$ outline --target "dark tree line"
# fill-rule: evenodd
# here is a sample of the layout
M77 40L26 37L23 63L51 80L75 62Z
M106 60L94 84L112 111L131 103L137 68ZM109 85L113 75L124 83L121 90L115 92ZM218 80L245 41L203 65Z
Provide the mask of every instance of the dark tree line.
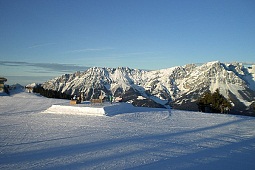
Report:
M232 107L230 102L221 94L220 93L218 88L214 93L209 92L211 91L206 92L199 98L197 102L199 110L199 111L204 112L221 113L228 113Z
M45 89L41 86L39 85L33 88L33 90L34 93L39 93L39 94L48 98L52 98L67 99L71 99L71 95L69 95L65 93L61 93L60 91L56 91L48 89Z

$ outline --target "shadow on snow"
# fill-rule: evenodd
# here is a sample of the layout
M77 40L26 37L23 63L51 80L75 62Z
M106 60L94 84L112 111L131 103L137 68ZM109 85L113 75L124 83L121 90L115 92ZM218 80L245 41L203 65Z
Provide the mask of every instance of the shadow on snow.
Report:
M211 126L192 130L188 130L174 133L168 133L156 135L146 135L112 139L101 141L49 148L18 153L6 154L0 156L0 161L1 165L31 163L38 161L45 161L41 168L68 169L74 169L102 165L107 166L109 162L118 164L119 161L124 164L128 163L132 159L136 160L135 164L124 165L124 167L134 169L154 169L158 168L163 169L227 169L231 168L234 169L252 169L255 167L255 163L252 159L255 153L255 138L241 139L240 136L228 136L227 134L223 134L206 138L198 138L188 142L184 141L179 142L175 140L176 138L192 134L203 133L210 130L214 130L234 124L240 123L247 120L241 119ZM241 140L236 142L222 141L224 144L216 147L212 146L202 147L204 142L213 142L222 140L225 137ZM111 152L114 148L122 147L137 146L137 149L131 150L133 149L116 152ZM151 158L157 158L154 160L142 161L142 156L145 155ZM64 158L67 161L52 161L52 163L46 161L47 160L56 160ZM84 156L78 157L81 154L88 154L89 159L84 159ZM90 152L95 152L95 157L89 157ZM109 154L104 155L96 153L106 152ZM65 138L50 139L53 140L61 140ZM38 142L48 142L49 140L37 141ZM191 147L191 152L187 152L187 148L189 150ZM173 151L176 155L171 155ZM202 148L197 149L198 145ZM78 160L72 159L73 158L78 158ZM26 145L30 143L22 143ZM31 142L32 145L35 142ZM110 167L105 167L110 169Z

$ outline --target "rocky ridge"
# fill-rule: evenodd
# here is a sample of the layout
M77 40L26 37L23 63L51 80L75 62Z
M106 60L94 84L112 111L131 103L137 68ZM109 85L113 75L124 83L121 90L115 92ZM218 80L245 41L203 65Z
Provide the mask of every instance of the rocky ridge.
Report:
M135 102L138 96L143 96L148 101L153 102L162 106L171 105L173 108L189 110L197 110L196 100L200 95L209 90L212 92L219 88L221 94L231 101L233 106L233 111L239 111L241 112L250 111L255 99L255 65L246 66L241 63L234 63L228 64L215 61L199 65L192 64L153 71L148 71L124 67L112 68L107 68L93 67L83 72L76 72L72 74L66 74L48 81L42 85L44 89L49 89L73 95L82 92L84 93L87 99L99 96L102 90L105 95L113 94L116 97L123 97L124 101L128 101Z

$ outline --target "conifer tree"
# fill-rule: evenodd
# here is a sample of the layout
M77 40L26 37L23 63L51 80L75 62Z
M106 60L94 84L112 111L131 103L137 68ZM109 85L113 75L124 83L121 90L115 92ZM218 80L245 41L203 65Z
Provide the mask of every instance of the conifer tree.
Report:
M198 100L198 103L199 111L205 112L209 110L211 110L208 112L221 113L225 113L229 111L231 107L231 105L229 101L221 94L220 93L219 89L215 89L217 90L213 93L209 92L209 91L204 93Z

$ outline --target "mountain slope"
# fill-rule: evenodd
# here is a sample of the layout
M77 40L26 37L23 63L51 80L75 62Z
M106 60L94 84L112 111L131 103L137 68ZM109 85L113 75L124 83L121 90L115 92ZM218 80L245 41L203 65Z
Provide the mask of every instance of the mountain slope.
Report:
M122 97L126 101L130 100L135 101L138 96L142 96L159 104L164 105L171 103L174 108L189 110L197 110L196 99L202 94L207 91L213 92L217 89L228 99L232 102L235 111L247 111L254 101L255 91L255 66L250 67L246 67L239 63L226 64L218 61L214 61L199 65L192 64L153 71L148 71L126 68L104 68L94 67L82 72L77 72L73 74L66 74L46 82L43 84L43 88L50 89L73 95L81 92L85 93L85 99L96 98L100 95L102 90L107 95L111 94L117 97L118 96Z

